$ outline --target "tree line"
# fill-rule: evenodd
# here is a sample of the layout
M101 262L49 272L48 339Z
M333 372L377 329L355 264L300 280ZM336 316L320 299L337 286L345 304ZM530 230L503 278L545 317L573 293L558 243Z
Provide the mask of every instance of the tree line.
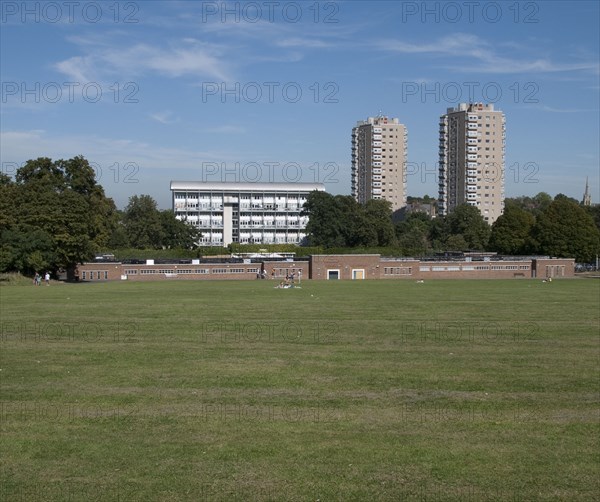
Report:
M95 172L84 157L78 156L71 159L54 161L49 158L30 160L16 172L15 179L0 173L0 272L17 271L27 275L46 270L73 269L76 264L90 260L100 252L123 250L179 250L210 255L210 250L198 251L197 244L201 236L197 229L177 219L172 211L159 209L150 195L133 195L124 210L120 211L95 178ZM309 217L306 244L316 249L386 248L399 255L418 257L441 251L483 250L513 255L538 254L575 258L579 262L592 262L600 250L600 206L583 207L575 200L559 194L554 198L544 192L535 196L506 199L504 213L492 226L488 225L475 207L463 204L446 217L432 218L421 212L408 213L401 221L394 221L390 203L384 200L371 200L361 205L353 197L315 191L309 195L303 211Z
M444 251L488 251L509 255L549 255L559 257L573 257L579 262L592 262L600 251L600 206L583 207L575 200L561 194L554 198L543 192L535 196L506 199L504 213L490 227L476 207L463 203L447 216L433 218L422 212L410 212L400 221L394 223L391 204L384 200L370 200L362 206L350 196L334 195L323 192L313 192L309 196L304 208L305 215L309 216L307 231L309 245L331 248L348 247L380 247L395 248L400 255L418 257Z
M94 170L83 156L78 156L71 159L54 161L48 157L27 161L16 173L14 180L5 174L0 174L0 272L16 271L28 275L41 271L69 270L79 263L92 259L99 252L122 247L163 249L195 246L198 236L197 230L176 219L173 211L159 211L156 203L149 195L133 196L124 211L119 211L111 198L107 197L102 186L97 183Z

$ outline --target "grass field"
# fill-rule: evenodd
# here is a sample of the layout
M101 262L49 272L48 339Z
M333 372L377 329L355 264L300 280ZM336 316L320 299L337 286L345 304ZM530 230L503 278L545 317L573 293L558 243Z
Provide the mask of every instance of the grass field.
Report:
M304 282L301 289L277 290L271 281L119 283L1 287L0 500L134 500L138 501L215 500L347 501L352 500L598 500L600 472L599 373L600 280L576 279L543 283L539 280L485 281L433 281L420 284L410 281Z

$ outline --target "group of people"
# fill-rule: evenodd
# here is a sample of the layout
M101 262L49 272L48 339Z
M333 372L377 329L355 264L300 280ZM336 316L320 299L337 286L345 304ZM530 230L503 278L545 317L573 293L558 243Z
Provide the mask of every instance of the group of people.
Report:
M278 288L292 288L296 287L294 282L295 278L295 272L290 273L292 274L286 274L285 280L282 280L277 287ZM273 270L272 276L274 279L274 272Z
M37 272L36 271L33 281L33 285L37 286L41 286L42 276ZM46 285L49 286L50 284L50 273L46 272L44 276L44 280Z

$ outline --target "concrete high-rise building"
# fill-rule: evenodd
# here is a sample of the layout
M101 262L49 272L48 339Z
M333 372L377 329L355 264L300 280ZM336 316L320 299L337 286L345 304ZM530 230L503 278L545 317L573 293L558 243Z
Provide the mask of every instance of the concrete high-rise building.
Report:
M439 132L439 192L438 215L445 216L463 202L478 208L486 221L491 225L503 212L504 204L505 142L505 117L503 112L494 109L493 104L471 103L473 104L461 104L456 108L448 108L446 114L440 117Z
M384 199L391 202L393 212L406 205L406 186L404 174L406 161L407 145L407 136L406 127L398 122L398 118L379 117L370 117L364 121L359 121L352 131L352 196L360 203L365 203L371 199Z

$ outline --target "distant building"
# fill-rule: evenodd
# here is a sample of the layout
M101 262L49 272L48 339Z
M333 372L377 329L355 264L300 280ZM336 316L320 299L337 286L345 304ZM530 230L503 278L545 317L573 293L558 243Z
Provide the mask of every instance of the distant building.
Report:
M446 114L440 117L439 130L439 193L438 214L444 216L453 211L458 205L466 203L479 209L484 219L491 225L503 213L504 205L505 141L505 117L503 112L495 110L493 104L471 103L473 104L461 104L456 108L448 108Z
M437 212L437 205L434 203L427 203L420 201L415 201L407 203L406 208L406 213L408 214L417 212L424 213L432 218L436 216Z
M400 209L394 212L392 216L394 223L405 220L411 213L423 213L427 215L432 218L436 217L437 213L437 205L433 202L427 203L422 201L415 201L413 200Z
M300 214L309 194L314 190L325 191L324 184L278 183L238 183L171 181L172 205L176 218L196 227L202 234L199 244L206 246L226 246L232 243L251 244L298 244L305 238L305 229L309 218Z
M365 203L371 199L384 199L390 201L392 206L392 211L396 211L406 204L406 188L404 172L407 153L407 133L406 128L397 118L379 117L370 117L364 121L359 121L352 131L352 178L351 182L352 196L360 203Z
M589 182L587 176L586 179L586 184L585 191L583 196L582 205L585 206L591 206L591 195L589 191Z

